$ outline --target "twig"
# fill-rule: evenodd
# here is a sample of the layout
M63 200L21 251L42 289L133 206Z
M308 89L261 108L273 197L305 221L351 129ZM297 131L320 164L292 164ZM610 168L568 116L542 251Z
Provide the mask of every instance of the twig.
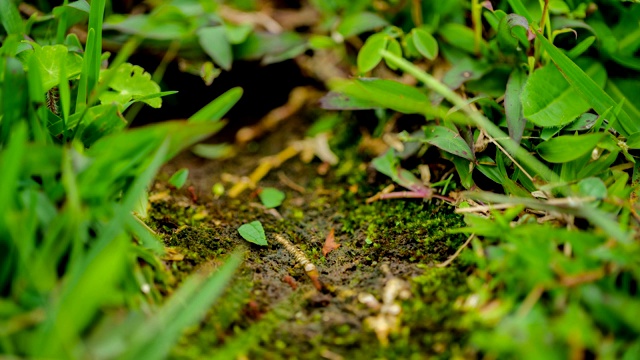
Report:
M299 185L292 180L281 171L280 170L277 174L279 178L279 179L283 184L296 191L302 194L306 193L305 192L305 188Z
M470 242L474 237L476 233L472 233L468 238L463 245L461 245L455 253L445 261L441 263L436 265L436 267L442 268L447 266L451 264L459 255L462 251Z

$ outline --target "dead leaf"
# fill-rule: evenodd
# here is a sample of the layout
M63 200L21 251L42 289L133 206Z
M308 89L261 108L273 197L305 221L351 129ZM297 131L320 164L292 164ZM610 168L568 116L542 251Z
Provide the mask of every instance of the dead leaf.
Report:
M327 254L336 249L340 247L340 244L336 243L335 241L334 228L332 228L326 239L322 249L322 253L325 258Z

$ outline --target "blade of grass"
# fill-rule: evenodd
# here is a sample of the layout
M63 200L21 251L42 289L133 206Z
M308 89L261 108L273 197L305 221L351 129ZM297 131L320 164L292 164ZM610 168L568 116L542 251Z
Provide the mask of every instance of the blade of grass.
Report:
M8 34L21 35L24 31L24 25L19 12L17 8L11 0L0 0L0 21Z
M212 122L219 121L239 100L243 94L243 89L239 87L235 87L221 95L204 107L190 117L188 121L192 123L205 122Z
M206 312L220 296L223 292L242 260L242 254L235 251L216 272L207 279L200 274L195 274L188 278L185 282L156 315L141 325L133 335L129 349L122 359L156 359L165 357L182 332L184 328L195 323L202 318Z

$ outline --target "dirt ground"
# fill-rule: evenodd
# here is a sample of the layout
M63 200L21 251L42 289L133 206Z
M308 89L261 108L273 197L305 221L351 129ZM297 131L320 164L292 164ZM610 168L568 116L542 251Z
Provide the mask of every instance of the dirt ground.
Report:
M307 164L295 157L272 171L252 190L246 191L233 200L224 194L216 199L211 190L216 182L230 188L229 177L249 175L264 157L281 152L289 141L302 138L307 124L300 119L290 119L279 129L258 142L248 144L233 157L225 160L204 160L186 152L165 167L152 192L149 223L164 239L171 251L164 260L172 274L173 286L183 277L202 267L216 266L234 249L242 248L246 259L227 292L199 326L190 329L173 352L173 358L328 359L410 359L465 357L472 355L465 346L468 332L461 308L467 291L464 261L458 260L448 267L435 266L452 255L465 240L464 234L451 234L446 231L464 225L451 207L438 201L402 199L365 203L366 199L390 184L389 180L369 169L353 146L343 146L340 163L321 176L317 173L324 166L317 159ZM296 246L319 270L322 287L314 286L297 259L273 238L279 233ZM262 221L270 245L262 247L243 241L236 229L241 225L256 220ZM257 196L257 188L274 187L287 194L284 203L275 210L265 209ZM190 174L187 184L181 190L171 189L166 180L179 168L189 168ZM339 247L324 255L322 249L332 232Z

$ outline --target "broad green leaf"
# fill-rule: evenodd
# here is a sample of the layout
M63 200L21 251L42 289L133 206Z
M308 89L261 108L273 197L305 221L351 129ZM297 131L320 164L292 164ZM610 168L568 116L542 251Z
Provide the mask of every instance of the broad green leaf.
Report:
M193 115L188 120L190 123L217 122L239 101L243 94L243 89L238 86L227 91L212 101Z
M160 86L151 79L151 75L138 65L133 65L129 63L125 63L114 69L104 71L116 71L108 75L112 76L109 86L113 91L106 91L100 95L100 103L107 104L115 103L122 107L131 101L141 101L155 108L161 107L162 101L160 97L148 97L160 93Z
M579 92L567 82L560 71L551 63L531 73L521 93L524 116L534 124L545 127L566 125L591 108L589 101L581 97ZM590 76L589 81L594 81L594 86L604 86L606 79L606 72L600 63L593 61L587 63L582 62Z
M571 85L580 95L598 114L603 115L608 109L616 107L617 103L591 78L581 69L541 34L535 33L538 39L551 58L561 71L563 75ZM618 115L618 120L615 127L617 131L626 136L640 131L640 122L636 121L629 116L624 109Z
M246 240L252 243L263 246L268 246L265 233L260 221L253 221L253 222L246 224L241 225L238 229L239 234Z
M203 49L219 67L227 71L231 69L233 57L231 45L226 35L224 26L217 26L213 27L202 28L197 31L198 40Z
M34 51L28 56L30 61L34 59L42 78L42 86L44 91L47 91L59 84L60 78L60 69L63 62L65 63L65 71L68 79L75 77L81 73L83 59L77 54L68 52L67 47L63 45L39 46L34 44Z
M579 158L593 150L604 135L603 133L591 133L593 134L575 135L568 135L556 137L542 143L536 147L536 150L541 157L547 161L554 163L565 163Z
M168 181L171 185L178 189L182 188L186 182L188 178L189 173L189 169L185 168L181 168L172 175Z
M361 12L346 16L337 28L337 32L341 34L345 38L347 38L388 25L388 22L377 15L369 12Z
M413 44L418 52L426 58L430 60L434 60L438 55L438 44L435 38L429 33L423 29L419 28L416 28L411 31Z
M524 117L521 96L522 91L527 79L525 72L519 69L515 69L511 74L507 83L506 87L504 103L505 113L508 127L509 135L515 142L519 144L522 138L523 133L526 126L527 119Z
M285 198L285 194L281 191L275 188L270 187L266 187L259 193L259 197L263 205L267 208L274 208L280 206Z
M380 50L386 49L389 37L389 36L383 33L378 33L369 37L357 55L357 61L358 71L361 73L365 73L373 69L382 60L382 56L380 54Z
M474 160L474 154L464 139L456 132L444 126L431 125L424 128L424 138L419 140L428 143L454 155L461 157L470 161Z

